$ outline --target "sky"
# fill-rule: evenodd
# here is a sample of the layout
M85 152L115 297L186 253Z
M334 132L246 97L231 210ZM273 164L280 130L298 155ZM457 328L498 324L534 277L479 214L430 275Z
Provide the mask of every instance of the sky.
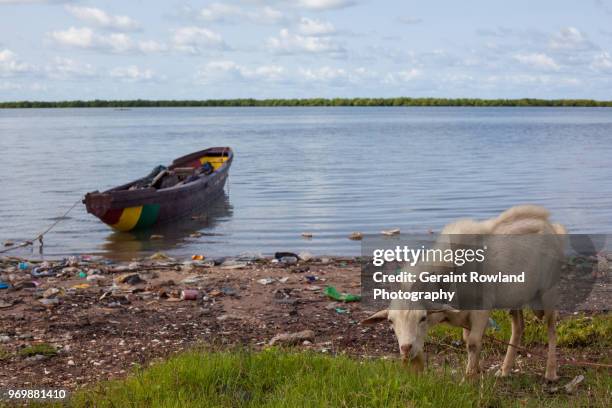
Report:
M380 97L585 98L612 100L612 0L433 0L427 1L405 0L236 0L232 1L128 0L118 1L0 0L0 100L136 99L288 98L311 97Z

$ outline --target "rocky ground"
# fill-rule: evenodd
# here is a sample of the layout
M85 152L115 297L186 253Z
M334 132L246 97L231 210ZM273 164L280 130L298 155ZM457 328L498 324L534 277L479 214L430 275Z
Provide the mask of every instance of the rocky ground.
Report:
M75 389L101 380L123 376L133 368L200 343L223 347L237 346L264 348L278 333L295 333L309 329L297 343L297 347L331 353L343 352L363 356L396 354L396 342L387 326L364 327L357 323L371 313L358 302L336 302L325 295L322 290L330 284L342 292L358 294L360 290L360 265L353 259L304 257L298 260L290 256L278 260L250 258L212 261L198 260L182 262L157 254L152 257L129 263L114 263L102 260L73 258L56 262L34 263L15 258L0 258L0 280L9 284L0 292L0 388L38 387ZM448 353L452 345L429 344L429 352L447 362L462 352Z

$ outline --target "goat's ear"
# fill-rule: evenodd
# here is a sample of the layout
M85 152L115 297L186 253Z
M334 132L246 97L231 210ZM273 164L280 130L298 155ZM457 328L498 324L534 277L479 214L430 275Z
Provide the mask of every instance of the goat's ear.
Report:
M388 309L384 309L377 312L371 316L362 321L361 322L362 325L370 325L387 319L388 317Z

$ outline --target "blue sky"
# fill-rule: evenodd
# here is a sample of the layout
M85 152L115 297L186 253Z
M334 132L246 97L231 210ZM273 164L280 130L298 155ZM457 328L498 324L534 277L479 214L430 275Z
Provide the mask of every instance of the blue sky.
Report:
M252 97L260 98L293 97L420 96L451 97L514 98L519 97L612 99L612 0L502 0L428 1L402 0L306 0L162 1L144 0L122 1L0 0L0 100L43 100L113 98L179 98L194 99Z

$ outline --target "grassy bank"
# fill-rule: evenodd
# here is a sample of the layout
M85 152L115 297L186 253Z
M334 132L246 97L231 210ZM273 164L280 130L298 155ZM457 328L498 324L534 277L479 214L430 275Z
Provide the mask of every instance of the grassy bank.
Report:
M410 373L396 360L359 360L343 356L331 356L307 352L290 353L278 350L269 350L261 352L210 352L202 350L185 353L137 372L124 380L109 382L75 393L69 405L73 407L203 407L214 406L237 407L296 407L301 406L324 407L496 407L515 406L552 407L572 405L577 406L609 407L612 382L608 373L589 372L583 388L578 395L570 396L563 393L552 394L546 391L539 377L519 375L506 379L497 379L487 374L479 381L461 382L461 375L446 368L417 375Z
M612 349L612 317L609 313L590 316L583 314L560 319L557 325L558 345L562 347L587 347L602 351ZM536 318L532 312L525 310L525 330L523 335L522 344L526 346L543 345L547 343L546 329L542 322ZM488 329L487 333L502 341L509 341L511 334L511 321L508 313L504 311L493 311L492 316L497 325L496 329ZM461 338L461 329L439 324L431 329L430 336L433 340L449 343L453 340ZM484 341L487 346L499 348L499 344Z
M612 107L612 101L603 101L588 99L557 99L553 100L528 98L516 99L445 98L422 98L397 97L393 98L312 98L290 99L256 99L252 98L234 99L180 100L83 100L57 101L22 101L0 102L0 109L5 108L71 108L102 107L119 108L142 107L237 107L308 106L484 106L497 106L520 107L533 106L556 107Z

